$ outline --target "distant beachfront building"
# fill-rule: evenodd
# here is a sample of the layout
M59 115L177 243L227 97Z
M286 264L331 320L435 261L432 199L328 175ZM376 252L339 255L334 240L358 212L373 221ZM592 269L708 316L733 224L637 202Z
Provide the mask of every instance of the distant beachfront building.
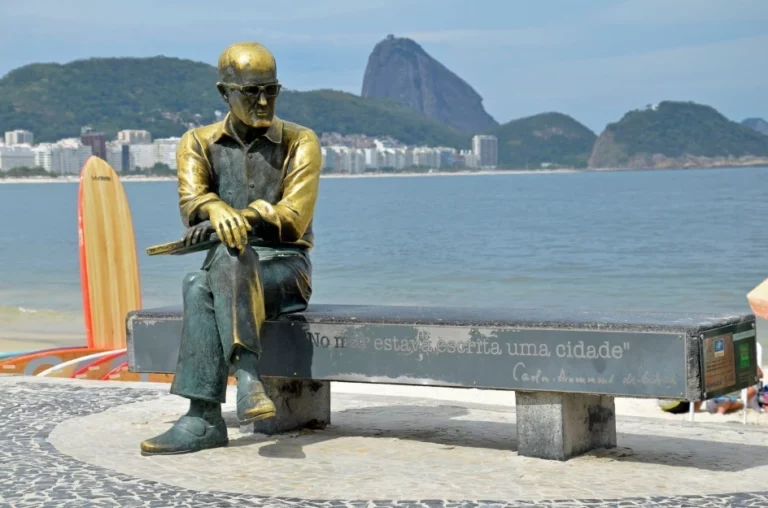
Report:
M25 144L23 145L14 144L14 146L6 146L0 147L0 171L8 171L15 168L22 167L35 167L35 156L30 146Z
M148 144L152 143L152 137L149 131L143 130L122 130L117 133L117 141L127 144Z
M89 131L81 134L81 142L83 145L91 148L92 155L99 157L105 161L107 157L106 140L104 133Z
M83 145L79 139L75 138L62 139L56 143L42 143L33 148L35 164L33 165L44 168L47 171L54 174L79 174L83 166L89 157L93 155L91 146Z
M453 148L443 147L438 147L434 149L437 151L437 157L438 163L437 168L442 168L451 167L455 165L457 150Z
M130 156L132 157L132 167L140 169L145 169L152 168L155 164L160 163L168 165L172 169L177 169L176 164L176 152L180 138L173 137L157 139L152 144L133 144L129 145Z
M475 135L472 140L472 152L475 157L477 157L476 166L471 166L467 165L468 167L495 168L498 166L498 140L496 136L490 135Z
M363 135L342 135L338 133L323 133L321 140L324 168L340 172L358 173L368 170L401 170L416 167L439 169L454 166L460 159L457 155L457 150L453 148L424 146L416 147L404 145L391 138L369 138Z
M176 137L169 138L156 139L153 144L155 146L156 154L156 162L165 164L172 169L177 169L176 162L176 152L180 138Z
M143 144L133 145L134 144L128 146L133 162L133 168L143 169L152 167L156 162L156 149L154 144Z
M34 141L34 137L32 131L22 130L16 130L12 131L6 131L4 137L6 146L21 145L32 145Z
M435 149L428 147L418 147L413 150L413 165L415 166L427 168L437 168L439 164L439 154Z
M120 172L130 171L134 167L133 160L130 150L130 146L128 144L118 141L112 141L107 143L107 162L115 171Z
M463 166L467 168L479 168L479 156L475 154L470 150L461 150L457 157L457 165Z
M337 172L353 174L359 174L364 172L366 168L366 157L364 149L351 148L343 146L330 146L328 147L321 147L321 151L323 158L323 168Z

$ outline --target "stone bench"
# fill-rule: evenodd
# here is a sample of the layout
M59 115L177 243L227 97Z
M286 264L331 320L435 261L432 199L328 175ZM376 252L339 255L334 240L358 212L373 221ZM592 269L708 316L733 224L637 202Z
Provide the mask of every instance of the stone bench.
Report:
M269 433L283 432L306 426L322 427L330 422L330 381L509 390L516 391L516 421L518 454L562 461L593 449L616 447L615 396L699 401L737 390L756 383L755 319L753 315L709 315L613 312L568 312L521 309L497 309L313 305L306 311L264 324L262 374L279 411L276 418L257 423L255 431ZM134 311L127 316L129 370L142 373L174 373L183 319L180 307Z

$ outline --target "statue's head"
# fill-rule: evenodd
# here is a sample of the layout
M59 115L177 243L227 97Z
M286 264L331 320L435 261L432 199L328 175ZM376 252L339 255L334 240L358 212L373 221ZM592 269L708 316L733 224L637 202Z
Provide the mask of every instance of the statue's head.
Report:
M240 42L232 45L225 49L219 58L218 65L220 80L217 87L223 98L229 105L232 114L245 124L255 128L266 128L271 125L275 110L275 103L280 91L281 86L277 80L276 63L272 54L263 45L253 42Z

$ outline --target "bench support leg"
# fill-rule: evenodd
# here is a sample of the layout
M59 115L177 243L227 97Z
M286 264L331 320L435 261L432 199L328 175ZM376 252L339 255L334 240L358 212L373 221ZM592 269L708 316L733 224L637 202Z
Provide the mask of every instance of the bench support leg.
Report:
M274 434L287 432L305 428L322 429L330 423L331 416L330 397L330 382L272 377L263 376L262 380L268 395L276 405L276 417L260 421L254 422L254 432L265 434Z
M524 456L563 461L597 448L616 448L616 428L614 398L609 396L547 392L518 392L516 394L516 419L518 454Z

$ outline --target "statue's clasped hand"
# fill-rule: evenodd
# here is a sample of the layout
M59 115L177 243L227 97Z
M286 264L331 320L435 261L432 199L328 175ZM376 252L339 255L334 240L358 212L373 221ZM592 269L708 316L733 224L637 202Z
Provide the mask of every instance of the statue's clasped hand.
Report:
M248 233L252 228L251 224L246 219L241 211L236 210L227 204L221 201L216 201L204 205L212 228L216 233L219 239L229 247L238 250L242 252L248 243ZM197 233L198 239L205 233Z

